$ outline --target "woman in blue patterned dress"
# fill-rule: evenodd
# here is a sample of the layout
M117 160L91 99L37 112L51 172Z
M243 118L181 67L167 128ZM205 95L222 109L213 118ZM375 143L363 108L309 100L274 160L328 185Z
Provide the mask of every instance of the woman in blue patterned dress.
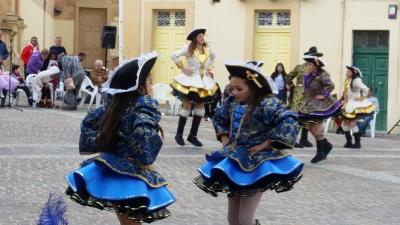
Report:
M231 76L230 83L233 89L233 96L228 97L217 111L213 119L213 124L216 131L217 139L221 141L223 146L222 150L216 151L206 156L207 162L198 169L200 175L194 181L197 186L204 191L214 196L219 192L228 193L228 221L230 225L248 225L259 224L258 220L254 219L256 209L264 191L271 190L278 192L289 191L300 178L303 166L302 162L287 154L283 149L292 147L298 132L297 115L293 112L286 110L280 101L273 96L269 83L259 68L263 64L253 61L245 64L241 63L228 63L226 66Z
M121 224L137 225L143 222L148 223L165 218L170 215L166 207L174 202L175 198L166 187L167 183L161 175L156 171L152 165L156 159L162 145L162 139L158 133L163 131L159 125L160 115L157 102L151 98L152 84L150 72L157 58L157 54L153 52L128 61L116 69L103 86L103 90L109 94L113 95L111 103L105 107L101 107L90 113L82 121L79 148L81 154L101 153L97 156L83 162L80 168L67 175L68 187L66 193L73 200L83 205L102 209L115 210Z

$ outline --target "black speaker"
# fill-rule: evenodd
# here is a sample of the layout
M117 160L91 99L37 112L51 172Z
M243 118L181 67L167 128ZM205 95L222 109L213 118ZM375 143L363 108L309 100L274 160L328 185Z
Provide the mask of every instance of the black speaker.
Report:
M116 38L116 34L117 28L114 26L103 26L102 34L101 39L101 47L103 48L110 49L114 49L115 47Z

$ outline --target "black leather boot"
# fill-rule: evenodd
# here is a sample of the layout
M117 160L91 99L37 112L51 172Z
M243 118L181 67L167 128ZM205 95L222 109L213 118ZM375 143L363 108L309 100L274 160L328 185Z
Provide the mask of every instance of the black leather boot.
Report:
M324 151L326 156L328 156L328 155L331 151L333 147L331 143L325 138L324 140L323 138L324 142Z
M261 225L261 224L258 219L255 219L255 225Z
M0 102L0 107L3 107L1 108L5 107L6 99L6 97L2 97L4 98L0 98L1 99Z
M310 141L309 143L308 136L308 129L304 128L302 128L301 133L301 138L299 144L305 147L313 147L313 145Z
M336 130L336 134L344 134L344 131L342 127L338 127Z
M201 148L202 144L197 138L197 135L199 127L201 122L202 116L200 116L194 115L192 122L192 125L189 136L188 135L187 141L188 141L194 145Z
M353 148L357 149L361 148L361 143L360 145L361 137L361 136L359 132L355 133L353 135L355 139L355 143L350 147Z
M295 145L295 148L304 148L304 146L303 145L299 143L295 143L294 147Z
M175 138L176 143L179 145L184 146L185 144L183 137L183 133L184 129L187 119L187 117L180 116L179 119L177 131Z
M311 163L317 163L327 158L326 154L325 153L324 148L326 144L326 139L321 139L323 140L317 140L317 152L313 159L312 158Z
M346 145L345 143L344 148L351 148L352 146L352 138L350 132L351 131L347 131L345 132L344 132L346 140Z

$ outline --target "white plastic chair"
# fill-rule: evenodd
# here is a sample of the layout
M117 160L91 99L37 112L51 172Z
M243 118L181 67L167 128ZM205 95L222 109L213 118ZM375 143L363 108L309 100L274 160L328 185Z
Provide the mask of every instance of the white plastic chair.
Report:
M373 119L369 122L370 132L370 136L371 138L375 138L375 134L376 122L377 113L375 112L373 116ZM324 130L324 133L327 133L328 131L329 126L332 119L331 117L325 120Z
M168 84L160 83L158 83L153 85L153 98L160 102L164 102L163 101L169 106L171 114L174 115L176 115L178 110L180 105L180 101L176 98L174 96L170 96L169 93L171 93L172 89Z
M90 96L90 100L88 108L88 110L90 109L98 91L98 87L94 85L93 84L89 77L85 76L80 89L80 93L82 94L82 98L80 104L82 107L85 102L87 96ZM94 90L90 91L92 90L87 89L88 86L92 88Z
M375 138L375 134L376 122L377 113L375 112L374 111L373 119L369 122L370 132L370 136L371 138Z
M21 89L18 89L17 87L16 92L15 98L11 98L13 99L12 102L12 106L18 106L19 104L19 100L21 93L21 92L25 92Z
M41 88L42 87L38 86L37 82L41 82L42 81L38 81L36 77L38 75L34 74L29 74L31 75L28 75L25 81L25 83L30 89L32 96L33 101L34 99L33 105L34 109L39 101L40 101L41 97ZM47 84L50 90L50 94L51 102L54 103L53 83L50 82ZM19 102L19 95L17 101L16 99L17 105Z
M36 76L36 74L31 74L27 76L25 80L26 85L29 87L32 94L32 98L34 102L33 103L33 107L35 108L37 103L39 102L39 98L41 94L41 92L35 89L38 89L34 87L37 85L34 85L34 80Z
M64 85L62 81L60 81L58 86L55 91L55 96L57 97L59 96L63 98L65 94L64 87Z

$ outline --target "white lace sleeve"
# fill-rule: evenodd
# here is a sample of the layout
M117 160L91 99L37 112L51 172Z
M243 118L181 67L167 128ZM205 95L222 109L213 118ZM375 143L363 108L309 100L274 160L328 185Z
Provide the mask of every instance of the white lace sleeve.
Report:
M209 53L209 57L205 65L205 68L212 69L212 68L215 63L215 58L216 56L214 52L211 48L208 49Z
M175 64L179 64L181 62L180 57L185 56L188 54L188 47L186 44L184 47L176 51L172 54L171 53L171 58L174 62Z
M363 82L361 78L358 78L353 81L353 85L359 88L360 88L361 95L366 97L368 94L369 89Z

